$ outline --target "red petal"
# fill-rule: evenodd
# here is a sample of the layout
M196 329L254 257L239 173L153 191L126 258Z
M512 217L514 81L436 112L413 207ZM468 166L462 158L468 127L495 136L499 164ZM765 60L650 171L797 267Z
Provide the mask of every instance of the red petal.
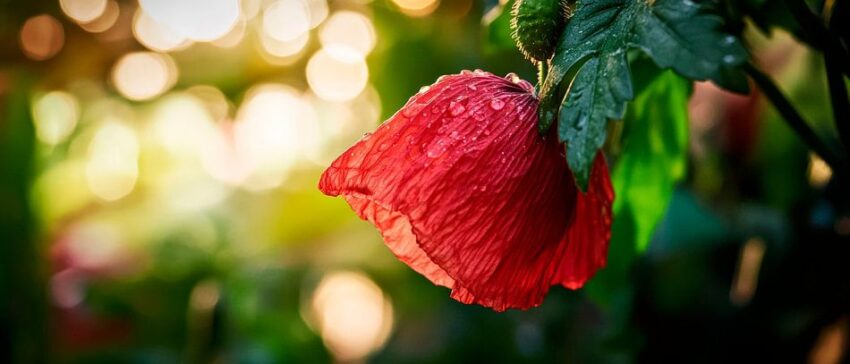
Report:
M553 284L561 284L570 289L578 289L595 274L597 270L605 266L606 262L612 221L612 205L614 194L604 156L600 152L596 157L592 169L588 191L584 194L579 193L576 201L574 218L570 225L566 238L566 249L562 256Z
M574 262L561 256L573 246L585 248L586 244L567 244L568 227L582 222L571 217L578 195L557 141L541 139L536 130L537 102L527 81L514 82L484 72L466 73L442 78L428 90L415 96L394 116L339 157L322 176L319 188L328 195L343 195L358 215L376 225L388 246L403 261L435 283L453 288L452 296L462 302L477 303L499 310L531 307L539 304L565 264Z

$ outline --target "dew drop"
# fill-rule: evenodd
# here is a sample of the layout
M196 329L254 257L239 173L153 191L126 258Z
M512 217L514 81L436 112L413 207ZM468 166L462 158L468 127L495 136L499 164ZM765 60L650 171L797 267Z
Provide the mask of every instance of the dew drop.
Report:
M505 79L510 81L513 83L517 83L521 80L515 73L511 72L512 73L508 73L505 77Z
M473 85L474 84L471 84L467 85L467 87L469 90L475 91L477 90L477 86Z
M457 101L451 101L449 107L451 116L457 116L461 114L466 111L466 109L462 103Z
M378 149L383 152L389 148L389 143L385 143L387 142L380 144Z
M723 43L726 45L730 45L734 43L735 41L735 37L730 35L725 37Z
M431 111L435 114L442 114L446 109L445 105L441 103L436 103L431 109Z
M497 111L502 109L504 107L505 103L505 102L499 99L494 99L490 102L490 106L492 109Z
M464 75L471 75L473 72L469 70L463 70L459 72L461 73L459 74Z
M481 111L476 111L473 115L474 119L478 121L483 121L486 117L486 115Z
M403 109L402 114L406 117L410 118L416 116L425 106L425 104L419 103L414 103L407 106Z
M487 187L485 186L481 186L480 189L480 191L485 192L487 189Z
M430 88L430 86L423 86L419 89L418 93L423 93L427 92Z
M436 158L443 154L447 150L444 139L439 139L428 148L427 147L426 155L430 158Z
M457 131L452 131L450 134L450 138L455 139L455 140L459 139L459 132Z
M736 58L734 55L728 54L723 57L723 62L727 64L732 64L736 62Z

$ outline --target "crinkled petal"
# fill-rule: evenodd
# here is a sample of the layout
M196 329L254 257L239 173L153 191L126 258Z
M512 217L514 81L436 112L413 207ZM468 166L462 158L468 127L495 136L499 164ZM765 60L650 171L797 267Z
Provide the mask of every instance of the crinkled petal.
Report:
M606 265L612 220L612 207L614 192L610 179L608 170L604 157L601 152L596 157L592 169L588 191L582 195L580 192L576 200L574 217L565 236L566 249L561 256L561 260L553 284L560 284L571 289L578 289L600 269Z
M436 284L452 288L452 297L464 303L476 303L499 310L531 307L540 304L548 290L569 261L561 258L570 248L570 226L581 223L573 215L578 195L558 142L541 138L537 133L537 102L528 83L481 72L467 72L459 75L445 76L429 89L415 96L395 115L379 127L373 135L365 137L332 163L320 180L320 189L328 195L343 195L360 217L373 223L380 231L387 245L404 262Z

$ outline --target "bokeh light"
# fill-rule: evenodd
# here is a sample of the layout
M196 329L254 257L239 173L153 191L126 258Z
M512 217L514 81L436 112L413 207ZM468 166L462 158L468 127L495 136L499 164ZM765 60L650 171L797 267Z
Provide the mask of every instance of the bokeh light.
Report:
M366 63L361 54L349 47L332 46L323 48L314 54L308 62L306 71L308 82L311 88L319 97L332 101L346 101L352 99L362 92L368 82L369 72Z
M323 46L328 47L338 46L341 47L350 47L365 56L371 52L375 45L376 39L374 26L369 18L360 13L351 11L337 11L323 24L319 33L319 38Z
M62 49L65 40L63 26L53 17L46 14L42 14L28 19L21 28L19 41L23 52L28 58L38 61L45 60L53 57Z
M194 41L211 41L226 35L236 23L240 16L240 5L238 0L183 0L179 1L165 0L140 0L139 3L146 13L157 22L162 24L181 36Z
M107 7L107 0L59 0L59 3L62 10L68 17L79 23L88 23L98 18L103 14Z
M80 27L89 32L96 33L105 32L114 26L117 22L121 14L120 6L118 4L115 0L107 0L105 9L98 17L88 22L80 23Z
M810 184L815 187L824 187L830 180L833 173L829 165L821 158L814 154L810 154L809 170L808 171Z
M164 54L149 52L135 52L123 56L115 65L112 72L112 81L117 90L128 99L139 101L148 100L161 94L173 86L176 81L177 75L176 65L171 58Z
M94 195L106 201L118 200L131 192L136 184L138 176L138 166L139 144L137 135L133 129L122 122L114 121L108 121L96 131L88 149L88 159L86 167L86 177L89 188Z
M136 13L133 20L133 33L136 39L144 46L154 51L165 52L182 49L192 44L191 41L156 21L148 15L140 8Z
M352 272L337 272L326 275L320 282L313 295L308 317L312 318L326 345L340 361L353 361L363 358L371 352L383 346L392 328L393 319L392 306L379 287L363 274Z
M422 17L431 14L440 5L440 0L392 0L404 14L415 17Z
M327 0L306 0L307 5L309 10L310 20L310 27L315 28L325 20L328 15L329 11L328 7Z
M227 48L237 46L241 42L244 37L246 33L247 26L245 21L240 19L231 29L228 33L221 37L211 42L215 46Z
M244 183L248 189L261 190L279 186L294 163L305 154L307 149L317 144L318 128L316 113L312 106L306 102L300 93L293 88L278 84L258 85L249 91L238 113L234 130L234 144L237 157L251 171Z
M301 36L289 41L281 41L269 36L264 32L260 34L260 41L262 48L266 55L270 57L269 61L276 64L287 65L295 62L303 53L309 40L309 33L305 32Z
M263 31L271 37L279 41L285 42L294 40L306 33L310 28L310 10L306 3L302 0L276 0L266 7L263 12L262 23Z
M74 96L66 92L60 91L52 91L35 99L32 108L33 120L35 124L36 134L39 140L48 145L55 145L64 141L73 131L77 123L80 111L78 102Z

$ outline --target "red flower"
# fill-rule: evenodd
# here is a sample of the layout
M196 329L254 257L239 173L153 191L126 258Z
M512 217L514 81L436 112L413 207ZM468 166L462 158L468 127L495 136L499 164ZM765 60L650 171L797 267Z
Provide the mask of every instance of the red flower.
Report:
M333 196L342 195L360 217L373 223L381 232L386 243L398 258L436 284L451 288L453 298L465 303L477 303L501 311L511 307L523 309L539 305L552 284L560 284L572 289L580 288L605 263L610 232L613 192L604 158L601 154L596 157L589 189L585 195L578 191L555 138L541 138L536 130L538 101L530 84L511 75L505 78L479 71L444 76L435 84L411 98L399 112L340 156L322 175L319 187L324 193Z

